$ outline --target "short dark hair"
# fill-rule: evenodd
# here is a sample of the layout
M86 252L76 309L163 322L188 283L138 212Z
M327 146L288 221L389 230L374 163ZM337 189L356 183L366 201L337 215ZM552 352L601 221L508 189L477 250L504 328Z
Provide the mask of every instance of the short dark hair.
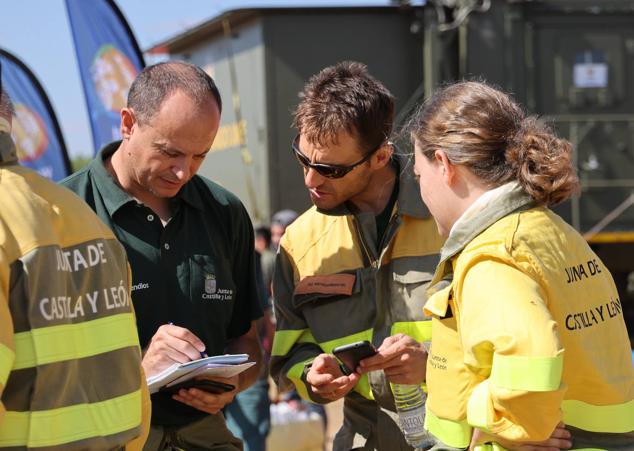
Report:
M358 62L346 61L324 69L310 79L300 94L301 100L294 114L294 125L298 130L310 143L324 145L335 142L338 132L345 131L355 137L365 152L377 147L391 135L394 118L394 97L384 85L369 74L366 65Z
M128 95L127 107L133 110L138 121L146 122L152 119L158 112L164 101L177 90L185 93L201 106L212 97L218 106L219 111L223 110L220 93L214 81L206 72L196 65L181 61L171 61L157 64L144 68L131 85Z
M265 226L260 226L255 229L255 234L256 238L261 237L265 240L267 246L270 246L271 242L271 232L269 227Z

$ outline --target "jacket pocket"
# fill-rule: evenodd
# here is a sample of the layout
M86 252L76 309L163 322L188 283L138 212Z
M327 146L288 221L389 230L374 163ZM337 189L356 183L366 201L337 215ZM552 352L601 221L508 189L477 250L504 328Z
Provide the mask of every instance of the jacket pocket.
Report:
M422 320L426 318L423 312L423 307L427 299L426 292L427 287L433 276L432 272L427 271L426 262L422 261L420 257L407 257L395 260L392 264L392 274L393 282L391 288L390 310L395 321L403 321Z

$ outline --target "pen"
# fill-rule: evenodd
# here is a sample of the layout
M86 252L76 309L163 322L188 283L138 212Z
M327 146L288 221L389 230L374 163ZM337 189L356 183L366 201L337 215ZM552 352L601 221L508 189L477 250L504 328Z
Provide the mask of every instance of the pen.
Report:
M202 358L206 358L209 356L205 353L207 352L200 352L200 357ZM168 325L174 325L174 323L170 321L169 323L168 321Z

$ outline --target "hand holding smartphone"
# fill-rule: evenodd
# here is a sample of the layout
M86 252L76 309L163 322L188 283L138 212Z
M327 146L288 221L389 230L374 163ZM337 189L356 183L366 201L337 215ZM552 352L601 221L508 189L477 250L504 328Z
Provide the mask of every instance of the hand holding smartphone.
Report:
M341 361L343 365L342 369L346 375L352 374L358 366L360 361L368 357L375 355L377 351L370 341L365 340L337 347L333 349L333 354Z

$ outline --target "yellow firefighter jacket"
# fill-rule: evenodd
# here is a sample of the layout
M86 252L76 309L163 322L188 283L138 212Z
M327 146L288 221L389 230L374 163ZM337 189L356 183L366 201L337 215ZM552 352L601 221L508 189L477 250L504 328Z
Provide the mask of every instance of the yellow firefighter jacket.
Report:
M129 296L130 278L124 249L111 232L77 196L28 169L13 165L0 168L0 449L141 449L149 428L149 396L141 367L141 357L134 316Z
M420 200L417 183L409 172L400 171L398 198L382 241L377 244L375 219L373 214L352 215L344 208L336 212L321 213L313 207L297 219L287 230L282 240L276 264L273 286L277 327L272 350L271 374L283 390L294 386L303 398L322 403L327 402L311 392L305 381L305 375L313 359L321 353L330 353L334 347L360 340L368 340L378 347L387 336L402 332L421 342L430 340L430 321L423 314L426 289L438 260L441 241L433 221ZM353 391L346 396L344 404L344 423L335 440L334 450L345 450L359 447L393 451L411 449L405 442L397 424L394 403L389 385L381 370L364 375ZM404 168L406 163L402 158L398 164Z
M466 213L469 220L458 220L444 246L432 286L442 287L442 279L451 283L431 296L424 309L432 316L433 343L427 367L428 400L426 426L439 440L455 448L468 447L473 426L508 440L521 441L546 439L562 419L572 432L574 449L634 450L634 378L628 337L618 294L610 274L582 237L548 208L534 207L530 199L514 182L486 194L487 201L477 202Z

